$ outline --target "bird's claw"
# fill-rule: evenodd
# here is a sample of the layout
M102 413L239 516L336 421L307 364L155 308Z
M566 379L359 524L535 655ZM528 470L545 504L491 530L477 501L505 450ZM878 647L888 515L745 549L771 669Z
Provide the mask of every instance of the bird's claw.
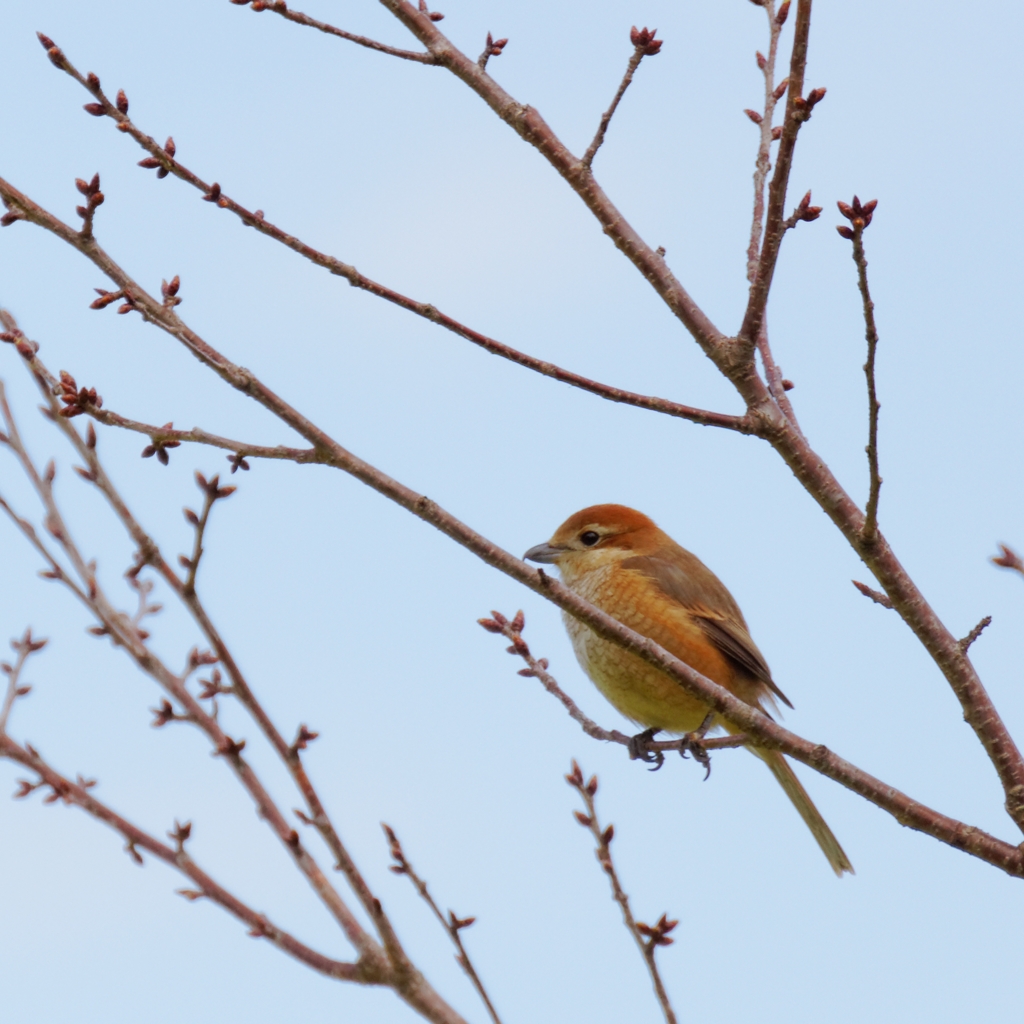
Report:
M688 753L692 755L693 759L705 769L704 782L709 778L711 770L711 758L703 743L703 734L699 731L686 734L682 737L679 749L681 757L685 759Z
M665 760L664 755L661 751L649 751L646 745L660 729L650 728L629 738L628 746L630 760L640 760L645 763L654 765L649 771L658 771L663 765Z

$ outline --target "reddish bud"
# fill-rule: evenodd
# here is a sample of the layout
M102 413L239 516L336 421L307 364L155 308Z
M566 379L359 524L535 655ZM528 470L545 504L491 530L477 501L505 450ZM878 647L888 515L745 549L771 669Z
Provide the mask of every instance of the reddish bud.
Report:
M0 227L7 227L19 220L23 219L21 214L14 212L9 212L0 217Z
M786 0L779 9L776 15L776 24L781 27L787 19L791 4L791 0Z
M430 12L429 15L430 20L434 22L438 22L444 19L444 14L439 12Z
M55 47L56 45L53 40L41 32L37 32L37 37L44 49L49 50Z
M614 837L614 825L609 824L601 835L601 843L606 846L611 842Z
M827 90L822 87L813 89L807 96L807 104L812 107L821 101L825 97Z
M88 103L83 106L84 110L94 116L102 116L106 113L104 106L100 103Z
M100 88L100 80L94 72L89 72L86 81L87 87L94 93L98 92Z
M757 125L762 124L763 119L761 114L751 109L745 109L744 112L753 123Z
M592 823L592 819L581 811L574 811L574 816L580 825L588 828Z
M635 48L642 51L644 55L655 55L660 51L663 41L655 39L657 29L650 30L645 27L638 30L636 26L632 26L630 34L630 39Z
M138 162L138 166L148 169L154 169L162 166L161 162L157 159L153 157L148 157Z
M511 627L513 631L518 633L521 632L525 624L525 619L523 611L518 610L511 623Z
M477 620L479 625L489 632L495 633L499 633L502 631L502 627L495 621L492 619L482 618Z
M854 232L849 228L844 225L841 225L836 227L837 232L845 239L852 240L854 236Z
M168 137L163 148L169 157L174 157L176 150L175 141L174 143L173 137Z
M756 53L756 61L759 69L763 71L767 65L767 61L763 54L759 50Z
M777 126L772 129L771 133L771 137L772 141L777 141L781 138L782 134L782 126Z
M129 107L129 102L123 89L119 89L116 98L116 104L117 108L122 115L127 115Z
M788 78L784 79L778 84L773 92L773 98L777 101L781 99L787 90L789 82Z
M793 390L795 386L794 382L788 379L783 379L781 382L784 391L788 391Z

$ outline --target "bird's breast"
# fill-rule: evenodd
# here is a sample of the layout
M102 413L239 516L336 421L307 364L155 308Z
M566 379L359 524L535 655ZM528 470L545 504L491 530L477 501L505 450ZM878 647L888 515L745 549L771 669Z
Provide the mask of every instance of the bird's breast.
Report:
M733 675L730 665L711 643L685 607L667 597L651 580L638 572L607 565L582 573L562 572L565 583L572 590L635 631L651 639L696 670L727 687ZM605 697L626 717L644 726L684 733L698 728L708 711L707 706L688 694L675 680L623 648L602 638L578 620L565 613L566 627L581 666Z

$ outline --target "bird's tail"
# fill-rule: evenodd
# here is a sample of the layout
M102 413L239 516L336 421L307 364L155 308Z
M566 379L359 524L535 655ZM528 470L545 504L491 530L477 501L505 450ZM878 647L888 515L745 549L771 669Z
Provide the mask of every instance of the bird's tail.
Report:
M750 747L751 751L764 760L808 827L837 876L841 877L845 872L854 873L852 865L836 838L799 780L788 762L780 752Z

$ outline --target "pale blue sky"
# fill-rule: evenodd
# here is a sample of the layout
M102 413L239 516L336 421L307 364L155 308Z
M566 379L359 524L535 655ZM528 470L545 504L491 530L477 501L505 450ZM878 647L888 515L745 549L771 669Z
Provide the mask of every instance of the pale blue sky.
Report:
M73 219L74 178L101 172L106 200L96 219L99 241L147 288L180 273L186 321L357 452L516 553L546 538L568 513L599 500L644 509L727 582L794 709L785 723L934 807L1016 842L997 781L947 685L903 624L850 586L867 572L766 444L603 402L508 364L349 286L242 227L181 183L138 169L135 144L80 108L89 97L48 63L32 33L47 31L78 66L127 91L137 125L160 139L173 134L183 163L304 240L504 341L603 381L735 412L737 398L552 169L444 70L394 60L219 0L38 2L4 9L0 173L60 216ZM355 481L325 468L256 463L214 518L199 585L259 695L288 734L303 720L322 733L307 761L341 832L426 975L472 1021L485 1018L429 913L388 866L379 821L393 825L443 906L479 917L466 942L506 1021L658 1020L648 983L561 779L572 756L601 777L600 814L617 825L616 854L638 918L669 913L683 922L660 962L683 1019L719 1022L1011 1019L1021 1004L1022 883L918 834L808 770L800 773L857 868L857 877L837 881L769 774L745 752L716 755L711 779L677 760L655 775L588 739L474 620L491 609L526 609L528 641L585 709L608 727L625 727L577 668L556 611ZM971 653L1009 727L1024 740L1020 643L1024 585L986 563L1000 539L1024 549L1019 325L1022 12L1018 4L818 3L807 82L829 90L800 139L791 199L811 188L825 214L787 237L770 312L771 334L804 430L855 496L866 495L864 344L850 247L835 234L835 199L879 198L867 245L880 332L882 528L949 628L962 635L986 613L995 621ZM665 48L641 67L594 165L600 182L723 330L740 323L755 130L741 113L762 95L753 51L764 48L763 14L744 0L582 4L449 2L441 28L475 56L488 30L511 41L489 70L519 100L533 104L576 152L585 148L630 56L629 25L657 26ZM257 941L220 910L173 896L182 880L159 864L135 868L114 836L76 810L0 799L0 983L10 1020L97 1022L303 1019L402 1022L414 1017L392 994L330 983ZM186 727L149 730L155 687L85 629L83 611L35 575L39 561L1 524L0 633L51 636L11 725L63 770L99 777L101 797L159 835L180 818L194 820L193 855L229 888L332 956L350 953L224 767ZM20 223L0 233L0 294L53 370L68 369L122 414L285 444L290 434L139 318L87 310L99 272L45 233ZM198 503L191 472L227 471L222 453L178 448L168 468L137 458L143 439L101 430L100 449L139 516L173 556L191 543L180 507ZM19 359L5 346L0 368L37 458L57 455L59 493L114 592L131 551L39 415ZM379 4L322 1L307 12L398 45L414 43ZM157 620L154 644L176 666L197 637L179 613ZM286 809L296 803L250 726L225 709ZM9 456L1 457L0 489L31 506ZM0 763L0 797L23 774Z

